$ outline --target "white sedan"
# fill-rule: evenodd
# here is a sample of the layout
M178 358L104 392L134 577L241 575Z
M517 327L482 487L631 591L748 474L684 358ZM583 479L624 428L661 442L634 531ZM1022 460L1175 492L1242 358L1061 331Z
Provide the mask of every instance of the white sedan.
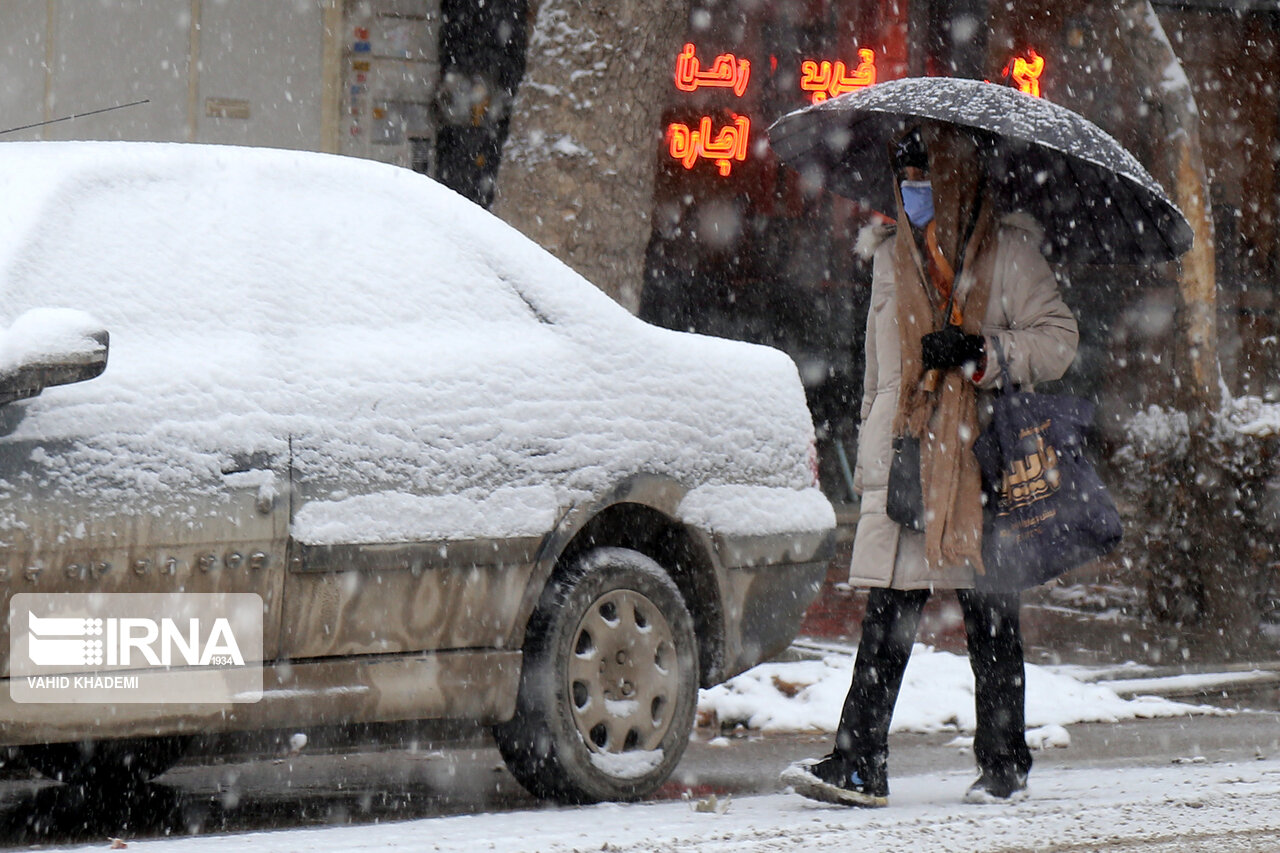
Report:
M0 491L0 578L8 633L25 636L28 601L99 594L255 594L262 600L261 693L211 701L190 695L46 702L19 671L0 636L0 745L21 745L32 764L61 779L90 783L158 773L179 756L186 736L203 732L436 718L489 724L515 776L535 794L570 801L636 798L657 788L680 759L692 722L698 685L716 684L786 647L826 570L835 515L816 485L812 423L794 363L774 349L664 330L639 321L524 236L428 178L381 164L325 155L245 148L127 143L13 143L0 145L0 326ZM94 689L128 690L129 666L70 668L112 675Z

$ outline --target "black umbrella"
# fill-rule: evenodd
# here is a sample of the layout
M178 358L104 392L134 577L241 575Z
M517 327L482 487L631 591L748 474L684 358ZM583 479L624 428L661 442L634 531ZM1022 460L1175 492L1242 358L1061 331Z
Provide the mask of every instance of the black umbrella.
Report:
M1190 249L1193 233L1183 214L1136 159L1114 139L1091 122L1067 108L1002 85L957 78L926 77L885 82L792 112L770 126L769 141L779 157L824 187L877 210L891 211L895 208L888 144L925 119L946 122L975 131L989 160L989 176L1003 210L1025 210L1037 218L1049 234L1048 252L1056 258L1088 263L1169 261Z

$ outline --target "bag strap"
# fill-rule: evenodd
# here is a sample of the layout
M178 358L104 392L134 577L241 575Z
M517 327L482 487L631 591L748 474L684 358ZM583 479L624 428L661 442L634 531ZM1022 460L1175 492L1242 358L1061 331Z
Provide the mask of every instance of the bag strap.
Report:
M1002 346L999 337L993 334L991 338L1003 378L1002 389L1002 394L1011 395L1014 393L1013 388L1014 383L1012 382L1007 360Z
M1060 394L1040 396L1052 396L1059 401L1061 417L1069 419L1082 428L1086 428L1093 423L1095 404L1087 399L1072 395ZM1014 384L1010 379L1007 360L998 337L992 335L991 338L1002 373L1004 380L1002 387L1001 394L1011 396L1015 393Z

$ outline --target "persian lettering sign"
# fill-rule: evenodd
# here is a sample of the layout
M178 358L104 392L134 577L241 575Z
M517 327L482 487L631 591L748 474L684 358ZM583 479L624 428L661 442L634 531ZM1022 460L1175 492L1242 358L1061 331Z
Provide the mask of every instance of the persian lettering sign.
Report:
M819 103L830 97L834 97L872 85L876 82L875 54L871 49L858 49L859 63L851 72L843 61L826 61L804 60L801 64L801 76L800 87L803 91L810 92L812 103Z

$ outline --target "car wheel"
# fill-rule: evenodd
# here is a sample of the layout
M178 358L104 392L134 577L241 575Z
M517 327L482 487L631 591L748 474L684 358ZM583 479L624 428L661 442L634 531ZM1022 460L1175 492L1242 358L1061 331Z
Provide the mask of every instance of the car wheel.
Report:
M20 750L26 762L48 778L68 784L93 787L132 787L162 774L181 758L189 745L191 738L177 736L63 743L24 747Z
M531 620L526 636L522 674L514 719L495 728L495 736L508 767L524 787L536 796L574 803L636 799L652 793L666 780L682 755L691 732L697 697L697 651L692 619L677 586L656 562L637 552L620 548L597 548L586 553L569 570L552 578Z

